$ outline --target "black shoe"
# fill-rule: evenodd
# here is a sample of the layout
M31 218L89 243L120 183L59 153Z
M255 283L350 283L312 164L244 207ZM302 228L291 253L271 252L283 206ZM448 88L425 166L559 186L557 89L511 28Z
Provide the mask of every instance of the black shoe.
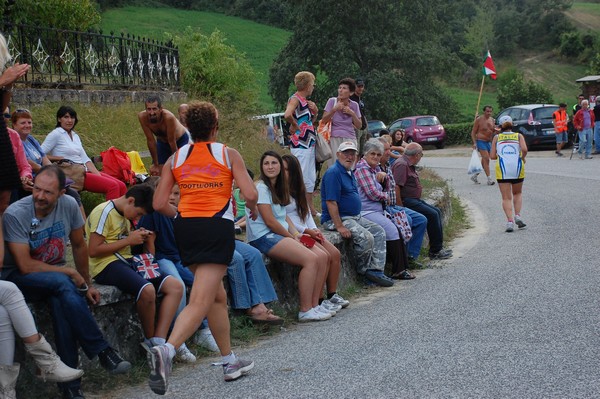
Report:
M365 278L370 281L380 286L385 287L389 287L394 285L394 284L393 280L386 276L384 274L382 271L374 270L367 270L365 274Z
M451 250L445 249L443 249L439 251L434 253L430 252L429 254L429 258L432 259L447 259L452 257L453 255Z
M392 276L391 275L392 279L401 280L411 280L415 278L416 277L406 270L403 270L403 271L395 273Z
M67 388L63 390L63 399L85 399L85 398L82 391L79 387L74 387L70 388Z
M131 364L120 357L118 353L113 349L109 347L98 354L99 359L101 366L105 369L111 374L123 374L129 371L131 367Z

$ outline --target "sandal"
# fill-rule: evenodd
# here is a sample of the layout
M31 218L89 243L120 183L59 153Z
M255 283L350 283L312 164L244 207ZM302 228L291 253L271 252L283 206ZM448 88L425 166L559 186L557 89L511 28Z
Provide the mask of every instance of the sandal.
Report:
M270 309L266 310L268 311L262 313L253 315L254 314L248 314L248 316L253 323L258 324L281 325L285 321L280 317L274 314L274 312Z

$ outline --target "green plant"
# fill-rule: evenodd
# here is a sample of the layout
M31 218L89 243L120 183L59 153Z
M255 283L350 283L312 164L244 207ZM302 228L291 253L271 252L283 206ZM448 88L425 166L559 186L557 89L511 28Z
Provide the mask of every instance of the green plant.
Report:
M525 84L524 78L522 73L512 69L505 72L505 74L499 78L498 97L498 101L500 108L505 108L514 105L532 103L553 103L553 98L551 92L540 84L530 81Z
M16 22L34 26L47 27L51 27L63 29L84 31L90 28L95 27L99 24L101 19L93 0L46 0L42 1L32 0L20 0L15 2L14 8L12 12L12 19Z
M473 122L462 122L464 123L445 124L444 126L446 133L447 137L446 142L447 145L453 145L472 144L471 131L473 126Z

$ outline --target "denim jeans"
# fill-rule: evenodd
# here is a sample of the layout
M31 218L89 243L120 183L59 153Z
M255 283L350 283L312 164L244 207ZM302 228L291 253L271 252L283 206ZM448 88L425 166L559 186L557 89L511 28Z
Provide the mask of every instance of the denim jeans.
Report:
M598 121L595 125L594 129L594 133L595 151L599 153L600 153L600 121Z
M420 199L408 198L403 198L403 203L406 207L425 216L427 220L427 231L430 243L429 253L435 253L439 251L443 248L443 227L441 211L436 207L428 204L424 201Z
M235 245L235 250L233 258L227 269L228 280L231 287L232 307L236 309L249 309L258 304L263 303L268 303L278 299L274 289L272 282L264 264L261 252L255 248L243 242L236 240Z
M592 145L592 128L587 128L589 129L585 129L578 131L579 137L579 154L583 154L585 149L585 156L589 156L591 155Z
M194 277L190 270L182 265L180 261L176 262L166 258L156 259L161 272L167 275L170 275L176 278L183 284L184 294L178 307L173 323L174 325L175 320L186 305L187 297L185 294L185 290L186 286L190 287L193 285ZM206 318L201 322L200 330L208 328L207 318Z
M415 259L419 257L422 244L426 230L427 226L427 218L422 214L411 209L405 207L395 206L395 208L402 209L404 210L407 216L408 221L411 227L412 233L412 237L406 245L408 253L410 257Z
M92 359L102 351L109 347L88 307L85 297L80 295L73 281L65 274L58 272L36 272L25 275L15 271L7 275L7 280L11 281L18 286L27 300L32 301L44 300L48 303L53 317L53 325L57 352L62 361L71 368L78 368L78 342L88 358ZM80 379L58 385L62 388L71 387L79 387L81 383Z

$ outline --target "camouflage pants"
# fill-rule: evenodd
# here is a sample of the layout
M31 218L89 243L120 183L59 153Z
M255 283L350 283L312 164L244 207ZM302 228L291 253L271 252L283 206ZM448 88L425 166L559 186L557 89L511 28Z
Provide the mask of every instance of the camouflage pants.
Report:
M378 225L360 216L354 217L343 217L342 220L344 226L352 233L353 247L355 253L357 264L357 272L362 275L368 270L374 270L383 271L385 267L386 257L386 238L384 229ZM335 231L336 229L331 219L322 226L328 230Z

